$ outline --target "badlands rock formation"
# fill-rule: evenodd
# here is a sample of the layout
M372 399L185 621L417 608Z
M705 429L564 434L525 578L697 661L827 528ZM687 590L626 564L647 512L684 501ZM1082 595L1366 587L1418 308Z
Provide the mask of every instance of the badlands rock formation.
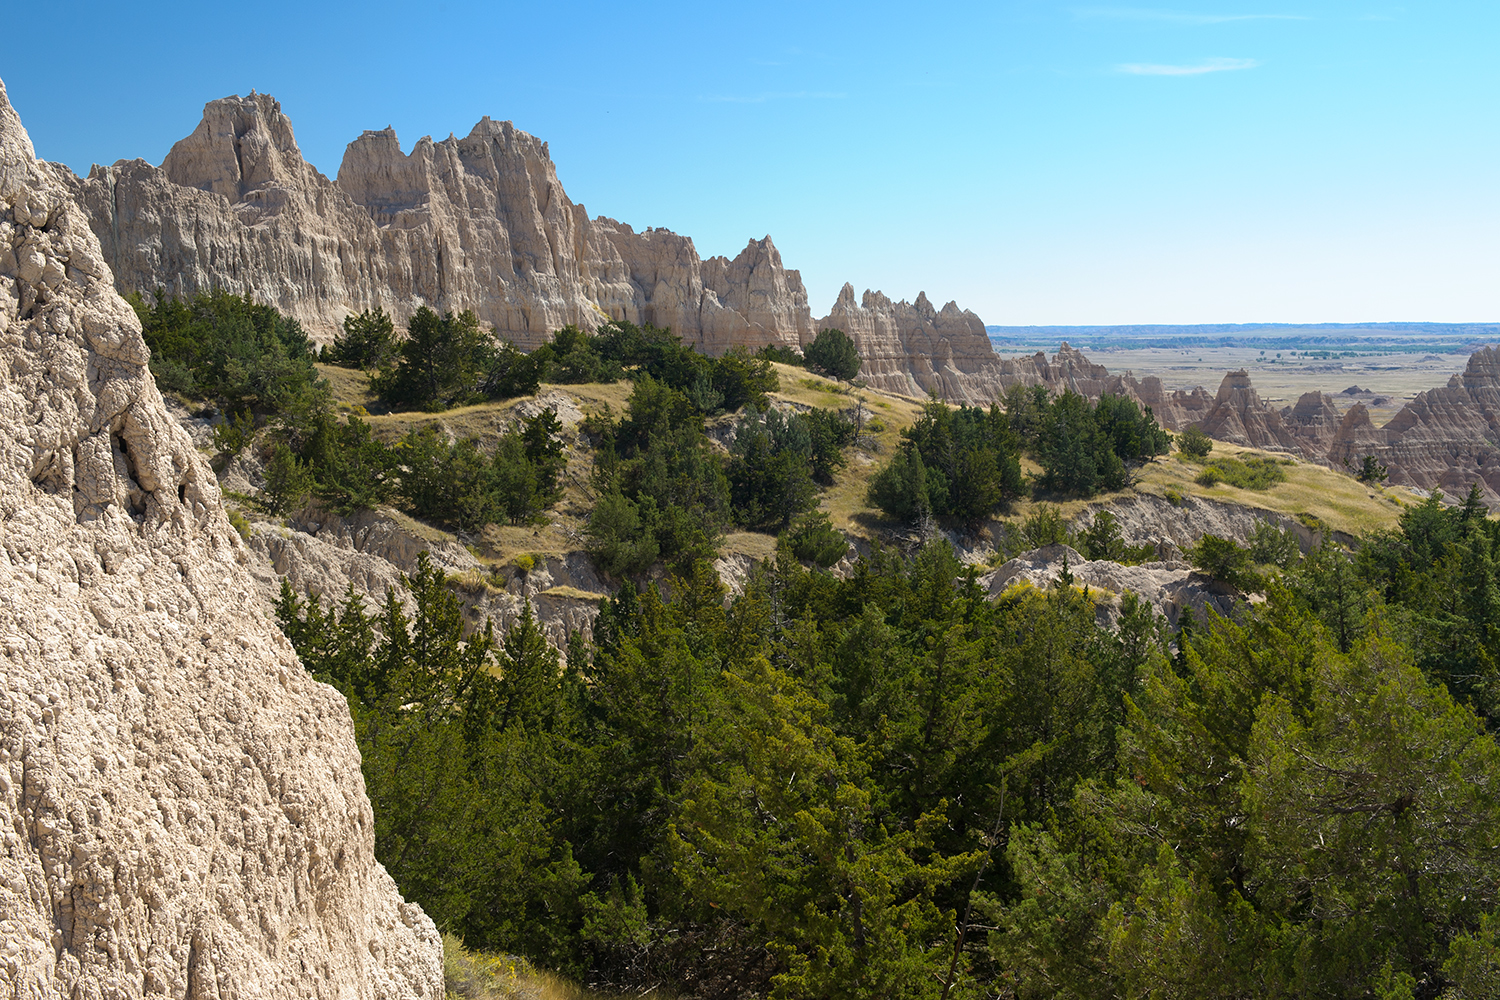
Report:
M1347 412L1327 454L1331 464L1358 466L1365 455L1373 455L1387 467L1391 481L1426 489L1440 489L1452 496L1463 497L1472 483L1479 482L1492 506L1500 505L1500 349L1486 348L1472 354L1464 373L1452 377L1447 386L1422 392L1381 428L1373 427L1364 404L1356 404Z
M254 594L244 548L226 521L214 475L167 412L146 367L147 354L134 313L117 295L99 244L55 168L39 162L0 85L0 419L7 431L0 439L0 585L5 597L0 634L0 994L19 997L442 997L441 945L432 923L417 907L405 904L373 854L373 823L346 704L335 691L310 679Z
M715 354L736 345L800 344L814 333L799 273L785 268L770 238L752 242L735 258L700 258L690 239L659 229L638 233L610 219L593 219L565 195L545 143L507 123L482 119L465 138L421 139L405 154L393 130L366 131L348 146L335 182L304 161L279 101L255 93L209 102L197 130L176 144L159 169L141 160L120 161L72 181L122 291L163 289L178 296L216 288L252 296L298 319L318 340L329 340L348 313L381 306L402 322L422 304L442 311L471 309L500 336L529 349L569 322L590 329L611 318L668 325L686 341Z
M1247 370L1241 369L1227 373L1216 395L1213 408L1197 423L1210 437L1237 445L1290 452L1315 461L1326 461L1327 452L1343 419L1331 396L1316 392L1305 393L1295 405L1276 410L1262 401L1252 385Z
M860 377L876 389L924 398L929 391L956 402L989 402L995 400L1001 368L980 317L950 301L939 312L921 292L915 303L893 302L881 292L866 290L860 302L855 301L853 285L845 283L830 313L817 324L817 329L836 328L851 336L864 361Z

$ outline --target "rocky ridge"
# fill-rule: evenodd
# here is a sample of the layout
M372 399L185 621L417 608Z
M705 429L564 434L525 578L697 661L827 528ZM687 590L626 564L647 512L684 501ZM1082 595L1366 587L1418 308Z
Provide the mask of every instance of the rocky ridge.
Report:
M86 179L70 178L76 198L84 205L121 289L187 295L216 288L252 296L298 319L318 339L329 340L347 314L381 306L402 322L423 304L441 311L471 309L500 336L529 349L569 322L590 329L611 318L668 325L686 341L716 355L733 346L799 345L813 335L805 290L797 271L786 269L771 239L752 240L736 258L700 258L690 239L656 228L639 233L568 200L545 143L508 123L482 119L465 138L421 139L405 154L393 129L367 131L348 145L336 180L329 180L303 159L289 120L274 97L254 93L210 102L196 131L176 144L159 168L137 159L94 168Z
M134 313L116 292L104 254L58 169L39 161L0 83L0 420L9 431L0 442L0 574L6 596L0 648L0 993L33 997L442 997L441 941L426 914L403 901L373 852L373 822L347 707L336 691L311 679L256 597L245 550L226 520L215 476L167 411L146 367L147 354Z
M1472 354L1463 374L1453 376L1446 386L1422 392L1382 427L1374 427L1364 403L1357 403L1345 414L1327 454L1332 465L1358 467L1365 455L1372 455L1387 468L1391 481L1430 490L1441 489L1450 496L1463 497L1473 483L1479 483L1491 507L1500 506L1500 349L1487 347Z

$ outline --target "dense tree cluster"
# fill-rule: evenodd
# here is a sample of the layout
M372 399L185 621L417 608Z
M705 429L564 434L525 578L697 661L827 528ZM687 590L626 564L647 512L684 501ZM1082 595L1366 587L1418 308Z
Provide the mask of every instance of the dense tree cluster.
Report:
M1411 507L1397 531L1367 539L1353 558L1330 541L1301 558L1275 528L1252 540L1255 563L1287 567L1265 581L1266 601L1173 635L1148 607L1126 596L1117 632L1099 628L1091 598L1066 583L988 598L941 543L907 560L877 549L844 579L802 569L788 552L760 569L733 602L702 560L670 582L671 599L628 585L602 606L591 645L573 637L565 664L548 650L528 612L503 639L482 631L462 642L455 597L425 565L412 581L414 607L304 604L286 590L280 614L305 663L351 697L377 820L377 852L408 894L471 945L507 949L594 979L645 985L663 980L784 997L1485 997L1500 971L1500 755L1494 737L1500 526L1475 505ZM1117 549L1116 525L1089 530L1106 555Z
M970 529L1034 489L1023 478L1019 458L1025 452L1043 467L1033 487L1038 491L1066 496L1091 496L1101 491L1122 489L1126 484L1126 462L1148 461L1167 450L1172 438L1158 427L1149 408L1143 410L1126 397L1106 395L1095 404L1070 390L1054 397L1045 386L1014 386L1007 394L1004 411L997 404L988 411L967 406L954 409L934 399L913 426L903 431L901 451L871 480L867 501L893 518L913 525L929 517L950 520Z
M151 351L150 367L158 385L165 390L208 401L243 423L242 440L256 426L269 422L292 426L309 421L329 406L328 390L318 377L310 341L300 324L267 306L257 305L247 298L216 291L180 301L158 291L149 306L138 293L128 297L141 321L145 343Z
M601 569L615 577L640 574L660 560L685 572L695 561L715 556L719 535L732 524L754 529L779 530L816 505L819 490L845 462L841 450L853 442L853 425L846 417L825 409L790 415L771 408L761 411L751 400L737 424L727 463L705 433L703 413L685 391L643 374L636 379L625 417L616 423L604 417L585 428L595 436L594 486L599 496L587 527L590 549Z

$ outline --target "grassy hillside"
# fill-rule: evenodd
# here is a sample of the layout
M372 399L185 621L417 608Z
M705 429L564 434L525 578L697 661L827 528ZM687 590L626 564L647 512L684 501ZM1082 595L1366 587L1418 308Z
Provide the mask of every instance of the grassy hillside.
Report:
M1023 519L1038 502L1054 503L1070 520L1085 509L1136 494L1197 496L1217 502L1317 518L1337 531L1357 535L1395 526L1403 505L1417 498L1404 487L1371 487L1335 470L1283 457L1286 480L1263 490L1240 489L1226 484L1203 486L1194 481L1203 468L1174 453L1136 470L1133 485L1123 492L1082 499L1021 501L1010 516ZM848 462L834 485L823 491L819 506L837 528L856 538L874 538L902 528L866 505L869 480L900 446L900 432L917 420L925 401L869 389L852 389L799 368L777 364L780 387L772 399L799 408L848 408L861 401L866 409L866 436L848 452ZM559 556L584 548L583 531L596 499L589 485L593 454L572 427L565 433L568 461L564 498L547 515L546 524L517 527L491 524L473 544L480 559L492 567L503 568L526 556ZM374 413L366 417L381 438L392 442L413 428L435 424L457 437L477 437L488 447L517 419L515 410L530 398L460 408L441 413ZM632 385L623 381L615 384L543 385L537 395L566 398L582 414L624 413ZM363 373L321 364L317 368L331 383L338 408L349 413L378 407ZM736 530L722 538L722 553L763 560L775 553L774 535ZM1250 458L1264 453L1216 441L1212 457ZM453 537L433 527L412 522L411 528L426 536ZM711 431L735 421L730 414L710 421ZM1022 467L1033 476L1040 469L1027 459Z

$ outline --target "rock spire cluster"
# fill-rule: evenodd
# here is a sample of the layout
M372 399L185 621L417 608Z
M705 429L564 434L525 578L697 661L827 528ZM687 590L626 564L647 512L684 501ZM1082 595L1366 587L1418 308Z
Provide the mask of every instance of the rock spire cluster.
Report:
M0 994L32 997L223 996L391 998L442 997L441 941L426 914L403 901L373 852L373 821L347 706L338 692L311 679L253 592L245 547L227 521L215 476L167 411L146 366L148 355L135 314L117 293L105 255L58 168L39 161L0 83L0 421L7 431L0 439L0 732ZM286 151L272 142L236 162L203 160L221 188L275 194L265 183Z
M591 329L612 318L671 326L684 340L716 355L732 346L780 343L795 348L814 334L799 272L785 268L772 239L752 240L736 258L700 258L691 240L658 228L641 232L604 217L593 219L564 193L546 143L506 123L483 118L465 138L421 139L405 154L391 128L365 132L348 145L335 181L305 162L280 103L266 94L210 101L197 130L177 143L159 168L137 159L96 168L73 185L123 289L186 295L215 288L252 296L298 319L316 337L327 341L349 313L381 306L402 322L421 305L443 310L472 310L501 337L531 349L567 323Z

